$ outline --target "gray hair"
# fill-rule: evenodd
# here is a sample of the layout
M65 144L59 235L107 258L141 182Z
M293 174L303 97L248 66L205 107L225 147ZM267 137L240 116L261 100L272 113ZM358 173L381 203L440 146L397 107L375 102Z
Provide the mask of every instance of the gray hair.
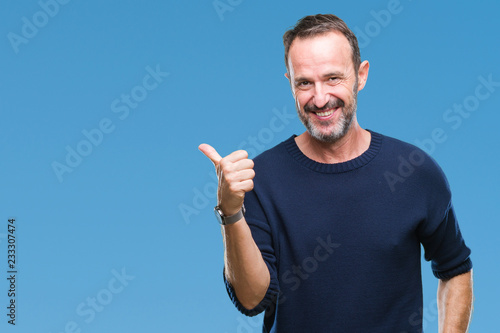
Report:
M285 49L285 63L288 73L289 69L288 56L290 47L295 38L304 38L313 37L333 31L337 31L343 34L349 42L352 52L352 60L355 72L357 74L361 61L360 52L357 39L353 32L348 27L344 21L338 17L332 14L319 14L315 15L306 16L299 20L293 28L285 32L283 36L283 41Z

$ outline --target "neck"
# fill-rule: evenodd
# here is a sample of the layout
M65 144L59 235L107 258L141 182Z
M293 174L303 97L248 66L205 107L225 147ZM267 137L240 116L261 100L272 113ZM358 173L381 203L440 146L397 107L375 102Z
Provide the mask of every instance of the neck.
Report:
M307 131L295 138L297 145L304 155L313 160L320 163L332 164L345 162L353 159L364 153L369 147L371 139L371 133L361 128L354 118L349 130L346 135L334 143L321 142L311 136Z

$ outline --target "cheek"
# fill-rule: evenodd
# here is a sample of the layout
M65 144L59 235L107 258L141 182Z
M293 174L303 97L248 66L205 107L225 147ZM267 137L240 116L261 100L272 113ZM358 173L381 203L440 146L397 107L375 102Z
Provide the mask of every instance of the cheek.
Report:
M348 86L343 84L338 84L338 85L331 87L328 89L328 93L332 96L342 99L349 97L350 93L350 88L346 87Z
M354 84L345 84L347 85L342 85L340 93L341 93L344 98L348 99L352 99L353 93L353 89L356 89L357 91L357 85L355 88Z
M298 92L296 95L296 103L301 109L310 101L312 97L311 94L310 94L306 92Z
M350 92L342 86L336 86L336 87L329 89L328 92L327 92L330 98L334 98L342 100L344 103L348 103L350 100L351 99Z

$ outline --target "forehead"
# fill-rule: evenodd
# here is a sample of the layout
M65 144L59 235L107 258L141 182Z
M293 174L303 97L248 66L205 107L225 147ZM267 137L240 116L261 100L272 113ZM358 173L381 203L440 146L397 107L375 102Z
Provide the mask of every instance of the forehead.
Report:
M347 70L353 67L352 60L352 53L350 45L346 37L340 32L334 31L312 37L300 38L296 38L292 43L289 50L289 67L294 73L312 70L325 69Z

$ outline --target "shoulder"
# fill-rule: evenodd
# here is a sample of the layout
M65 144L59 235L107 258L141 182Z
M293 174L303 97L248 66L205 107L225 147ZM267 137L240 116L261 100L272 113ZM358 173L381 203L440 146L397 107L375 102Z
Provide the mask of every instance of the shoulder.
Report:
M381 137L381 140L385 149L389 149L389 151L401 153L405 153L410 154L408 153L422 154L427 155L423 150L418 147L414 145L396 138L378 133L372 132L372 133Z
M440 188L445 190L449 189L449 184L443 171L436 160L422 149L414 145L392 137L379 134L382 139L382 145L380 153L380 157L387 167L387 170L392 172L417 186L421 187L424 185L429 188Z

